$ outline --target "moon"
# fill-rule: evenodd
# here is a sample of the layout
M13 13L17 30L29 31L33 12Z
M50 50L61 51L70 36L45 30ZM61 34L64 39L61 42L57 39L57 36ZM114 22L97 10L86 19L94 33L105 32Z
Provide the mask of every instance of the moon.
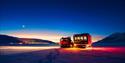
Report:
M25 25L22 25L22 28L25 28Z

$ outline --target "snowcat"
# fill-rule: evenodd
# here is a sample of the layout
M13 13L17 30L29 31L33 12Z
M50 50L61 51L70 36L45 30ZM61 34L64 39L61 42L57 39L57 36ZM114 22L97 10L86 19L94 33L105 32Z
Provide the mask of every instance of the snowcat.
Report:
M71 37L62 37L60 40L60 47L63 48L68 48L73 47L73 44L71 40Z
M73 37L74 42L72 43L74 43L74 47L83 47L81 48L91 47L91 42L92 44L91 39L91 35L88 33L84 33L82 34L74 34Z

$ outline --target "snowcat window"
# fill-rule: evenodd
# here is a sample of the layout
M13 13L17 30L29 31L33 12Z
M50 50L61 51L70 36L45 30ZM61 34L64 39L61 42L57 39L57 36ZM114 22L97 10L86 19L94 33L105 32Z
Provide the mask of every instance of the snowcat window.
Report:
M76 40L77 40L77 37L73 38Z
M78 37L78 40L80 40L80 37Z
M87 36L84 36L83 38L86 42L87 40Z
M78 36L80 37L76 37L73 39L78 40L82 40L84 38L82 37Z
M81 40L83 40L83 37L81 37Z

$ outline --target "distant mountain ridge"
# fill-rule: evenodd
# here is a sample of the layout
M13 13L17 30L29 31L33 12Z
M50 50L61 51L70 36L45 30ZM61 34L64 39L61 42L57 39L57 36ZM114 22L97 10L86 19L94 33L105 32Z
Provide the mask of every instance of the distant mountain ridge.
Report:
M0 34L0 44L56 44L54 42L47 40L40 39L32 38L20 38L11 36L5 35Z
M23 42L30 42L34 43L39 44L53 44L54 42L47 40L40 39L32 38L19 38L19 40L21 40ZM38 43L36 43L36 42L37 42Z
M115 33L114 33L110 35L107 37L105 37L105 38L94 43L93 42L93 46L125 46L125 32L121 33L117 33L119 32Z

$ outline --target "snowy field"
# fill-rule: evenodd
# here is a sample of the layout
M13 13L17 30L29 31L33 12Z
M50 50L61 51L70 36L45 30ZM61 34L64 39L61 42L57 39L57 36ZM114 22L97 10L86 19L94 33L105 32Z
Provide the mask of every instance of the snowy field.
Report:
M59 46L46 46L42 47L34 46L35 47L29 46L0 46L0 63L125 63L125 47L97 47L82 49L84 48L59 48Z

